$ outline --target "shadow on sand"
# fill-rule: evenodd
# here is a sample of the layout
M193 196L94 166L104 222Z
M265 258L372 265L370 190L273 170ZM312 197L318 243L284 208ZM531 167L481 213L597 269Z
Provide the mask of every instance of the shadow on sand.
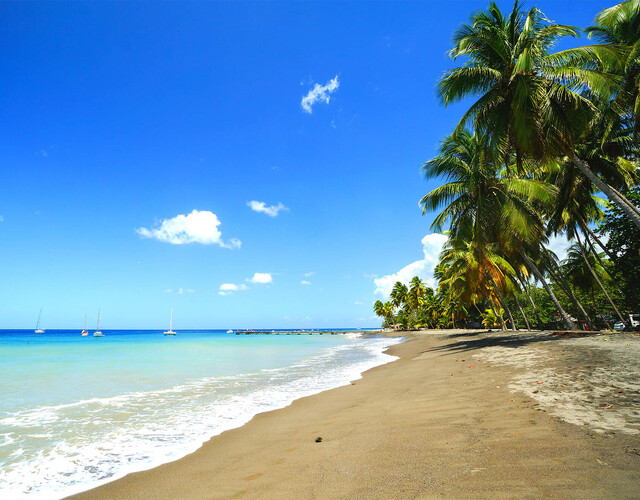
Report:
M424 352L433 352L454 353L471 351L487 347L498 346L510 348L516 348L534 343L555 341L567 338L547 332L484 332L457 333L446 336L454 341L429 349ZM454 340L462 338L463 336L465 340Z

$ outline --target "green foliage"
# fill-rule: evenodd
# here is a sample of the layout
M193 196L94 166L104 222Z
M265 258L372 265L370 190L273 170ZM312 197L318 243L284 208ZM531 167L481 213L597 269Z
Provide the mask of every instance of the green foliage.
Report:
M638 147L634 130L640 130L640 1L634 0L605 10L596 17L596 25L586 30L599 44L552 53L553 46L564 36L578 36L578 28L552 23L535 7L525 11L518 0L508 15L503 14L493 1L485 11L478 11L454 33L451 57L464 63L446 72L438 83L438 94L445 105L468 98L475 99L453 132L441 144L439 154L422 166L426 178L441 178L445 182L419 200L424 212L440 210L431 227L439 231L448 228L448 238L434 275L438 281L439 313L475 317L478 304L484 304L483 320L492 325L500 318L491 318L486 311L503 307L516 324L554 327L580 320L602 326L613 319L617 303L640 311L640 210L631 208L630 202L640 207ZM392 299L399 306L402 302L409 325L425 300L400 285ZM548 236L562 234L575 241L565 262L560 263L545 247ZM598 225L609 238L606 253L594 253L598 243L592 228ZM437 319L418 313L416 323L438 323ZM601 191L611 200L611 206L596 195ZM531 285L531 275L540 286Z
M611 205L604 215L604 219L598 231L601 235L608 236L607 249L614 255L613 270L614 282L622 293L621 299L627 312L640 312L640 230L624 216L620 209ZM627 198L636 206L640 208L640 187L637 187L627 194Z
M489 308L482 314L482 324L487 328L500 328L502 324L504 313L504 309L499 309L495 313L493 309Z

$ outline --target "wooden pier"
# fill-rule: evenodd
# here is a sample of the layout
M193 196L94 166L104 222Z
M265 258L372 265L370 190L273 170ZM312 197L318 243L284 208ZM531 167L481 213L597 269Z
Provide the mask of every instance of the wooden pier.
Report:
M299 330L283 331L261 330L238 330L234 331L235 335L332 335L352 333L356 333L359 331L349 330L342 330L338 331L330 330Z

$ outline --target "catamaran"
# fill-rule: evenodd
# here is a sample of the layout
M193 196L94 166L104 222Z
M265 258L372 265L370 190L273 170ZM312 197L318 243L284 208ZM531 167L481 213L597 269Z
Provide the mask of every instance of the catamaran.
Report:
M87 323L87 315L85 312L85 324L84 328L81 333L82 336L88 336Z
M42 310L42 306L39 313L39 314L35 331L36 334L44 334L45 332L45 330L40 328L40 323Z
M169 330L163 332L163 335L171 335L175 336L176 334L176 332L172 330L172 309L171 307L170 318L170 326Z
M99 310L97 324L97 329L93 334L94 337L102 337L104 336L102 331L100 331L100 307Z

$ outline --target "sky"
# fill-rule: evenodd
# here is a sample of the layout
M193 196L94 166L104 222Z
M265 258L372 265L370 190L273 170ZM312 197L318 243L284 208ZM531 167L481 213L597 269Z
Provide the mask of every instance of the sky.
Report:
M437 99L434 85L445 70L454 66L447 54L454 29L489 2L482 1L422 2L4 2L0 3L0 114L0 277L0 328L33 328L42 306L44 328L83 328L86 313L91 327L100 308L103 328L166 328L172 307L174 328L243 328L368 327L380 325L371 308L375 300L384 299L395 279L409 280L415 273L429 281L444 237L429 230L434 214L423 215L417 201L439 182L422 178L419 167L436 153L439 141L452 130L465 108L465 102L445 108ZM613 4L604 1L542 1L535 3L553 21L587 27L597 12ZM498 2L506 12L512 3Z

